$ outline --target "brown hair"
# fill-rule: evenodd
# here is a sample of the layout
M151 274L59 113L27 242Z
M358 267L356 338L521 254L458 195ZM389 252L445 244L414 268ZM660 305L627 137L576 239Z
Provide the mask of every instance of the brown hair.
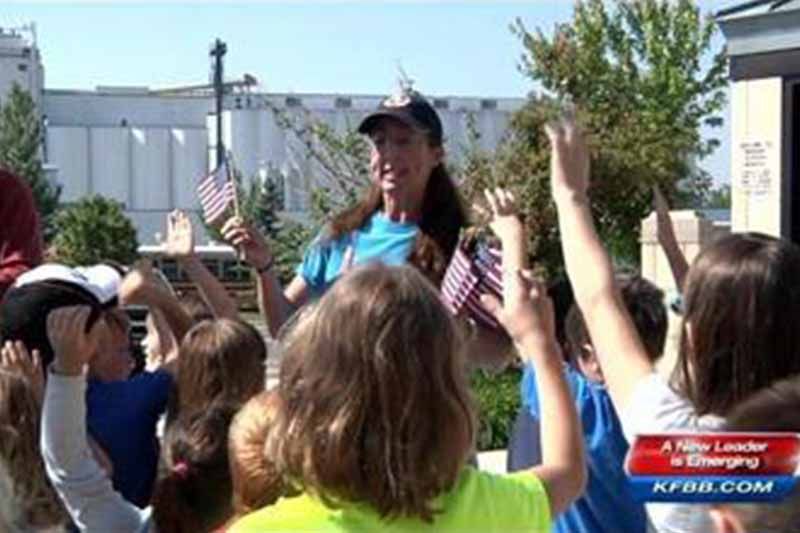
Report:
M432 282L438 287L457 245L460 230L467 224L467 216L458 192L444 164L440 163L432 170L426 187L419 225L420 230L408 261L420 270ZM330 239L336 239L363 226L369 218L383 206L382 190L373 182L355 206L336 216L330 223ZM436 145L429 139L432 146Z
M664 293L654 284L638 275L617 277L618 283L623 302L641 339L650 361L654 363L662 356L664 349L668 327L668 320L666 307L664 303ZM582 347L588 344L592 344L583 316L577 305L573 304L567 314L565 321L565 334L569 349L569 359L574 362L576 358L583 355Z
M756 393L732 409L726 421L726 430L740 432L783 432L800 433L800 375L777 382L771 386ZM767 533L779 533L800 531L800 489L795 488L787 498L778 503L768 504L732 504L748 531L755 531Z
M12 483L16 505L22 506L20 517L28 526L49 527L63 522L67 517L55 492L48 480L45 470L44 463L39 450L41 403L28 380L21 375L4 369L0 369L0 460L5 466Z
M800 372L800 248L791 242L756 233L730 235L720 239L701 252L690 269L686 283L684 309L684 321L690 325L682 330L675 379L676 383L693 404L698 415L711 413L724 416L731 407L756 391L780 379Z
M251 325L243 321L227 319L201 321L187 332L179 348L177 384L170 402L169 419L174 419L177 413L185 409L196 409L218 402L239 406L265 387L266 346L260 333Z
M303 316L287 334L279 390L281 404L275 426L267 445L279 468L308 491L330 504L341 502L364 502L384 517L409 516L431 522L436 511L431 500L453 486L472 449L475 430L474 411L464 369L463 343L449 311L445 308L436 289L412 267L391 267L376 263L354 269L333 286L317 304Z
M209 408L182 414L166 431L160 476L154 490L152 505L154 521L159 531L175 533L193 533L210 531L223 525L232 515L231 495L232 487L227 448L227 438L229 427L236 407L218 404Z
M287 492L283 477L279 473L274 464L267 456L265 446L268 434L275 422L279 403L279 397L276 390L262 392L249 400L236 415L231 425L229 433L229 455L233 489L233 505L235 515L241 516L275 503L277 499Z

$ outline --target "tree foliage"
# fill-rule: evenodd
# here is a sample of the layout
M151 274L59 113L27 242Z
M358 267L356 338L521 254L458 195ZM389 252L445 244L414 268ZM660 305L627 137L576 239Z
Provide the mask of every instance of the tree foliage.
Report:
M54 217L54 226L59 229L53 240L53 260L70 265L88 265L110 260L125 264L131 264L137 257L138 242L135 228L132 222L124 213L122 205L116 201L97 195L81 200L60 210Z
M244 191L240 198L240 207L242 216L256 227L267 238L275 259L275 267L278 277L283 284L288 283L294 276L294 269L301 260L303 251L313 237L313 232L310 226L288 219L285 214L281 213L283 209L283 197L282 188L274 176L263 179L258 176L254 176L246 187L241 187Z
M549 149L542 126L562 110L566 102L575 106L580 123L589 134L592 151L592 206L601 234L617 259L634 264L638 258L638 225L650 210L651 199L650 185L657 184L674 203L682 197L703 197L710 184L710 177L695 164L718 146L717 139L702 139L700 128L704 125L719 126L725 99L727 65L724 50L711 51L711 40L715 30L714 21L689 0L642 0L637 2L588 0L577 2L571 23L557 25L550 36L540 29L530 32L519 19L511 27L524 45L519 70L543 89L540 94L531 93L525 105L512 118L508 137L491 157L467 167L466 195L475 198L480 187L502 185L510 187L520 197L534 255L550 271L562 264L557 240L556 217L549 196Z
M29 92L14 83L8 95L7 100L0 108L0 166L23 178L31 187L35 203L43 224L43 235L48 243L53 233L53 216L59 206L60 188L47 180L40 155L42 145L43 131L35 103Z

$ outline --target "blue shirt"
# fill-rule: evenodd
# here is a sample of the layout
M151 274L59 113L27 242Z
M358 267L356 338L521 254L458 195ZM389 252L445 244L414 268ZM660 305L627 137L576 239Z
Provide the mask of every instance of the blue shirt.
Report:
M88 432L109 456L113 466L112 481L115 489L127 500L141 507L148 506L156 476L159 453L159 445L156 435L156 425L159 418L165 411L173 379L167 372L162 370L154 372L143 372L125 381L103 382L93 379L89 380L86 395Z
M348 249L352 249L352 257L351 266L377 260L389 265L400 265L405 264L412 250L418 231L418 226L414 223L402 223L394 221L381 212L375 212L362 227L336 239L330 239L323 235L318 236L305 252L302 262L295 271L306 281L312 297L319 298L341 275Z
M642 533L646 531L647 520L644 506L634 500L623 466L628 449L628 444L624 437L621 425L605 387L588 379L572 367L565 365L565 374L581 420L585 439L588 480L585 493L554 521L553 531L559 533L595 533L599 532L618 533ZM540 418L540 413L534 368L527 365L521 382L522 406L537 422ZM529 466L542 462L540 458ZM540 448L539 443L533 443L535 448Z

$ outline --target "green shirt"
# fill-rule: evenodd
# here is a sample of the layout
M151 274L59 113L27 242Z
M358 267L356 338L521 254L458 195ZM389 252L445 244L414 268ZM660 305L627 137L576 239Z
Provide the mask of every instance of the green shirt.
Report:
M318 500L305 494L294 498L282 499L275 504L245 516L229 529L229 533L242 533L296 531L333 533L337 532L381 532L385 533L418 532L545 533L550 531L551 523L549 501L544 487L540 480L532 474L524 472L506 475L497 475L479 471L466 466L452 490L435 500L435 508L442 509L430 524L416 518L399 518L386 522L369 506L362 504L347 504L337 508L328 507Z

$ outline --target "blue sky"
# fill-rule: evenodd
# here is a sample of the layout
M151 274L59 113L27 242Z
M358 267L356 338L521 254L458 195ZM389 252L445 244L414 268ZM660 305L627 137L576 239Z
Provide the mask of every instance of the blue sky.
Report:
M555 23L570 20L572 2L556 0L514 1L476 0L442 0L435 2L332 1L256 2L128 3L95 1L81 3L5 2L0 13L0 26L14 26L32 21L36 23L47 88L91 89L98 85L131 85L161 87L207 82L209 73L208 48L216 36L227 42L226 77L239 77L246 72L255 75L266 91L383 94L394 90L398 61L425 94L443 96L519 97L535 87L516 68L523 47L508 27L519 16L530 30L537 27L549 32ZM727 180L729 169L729 125L716 133L724 146L702 164L719 180ZM731 2L701 1L702 9L715 11Z

